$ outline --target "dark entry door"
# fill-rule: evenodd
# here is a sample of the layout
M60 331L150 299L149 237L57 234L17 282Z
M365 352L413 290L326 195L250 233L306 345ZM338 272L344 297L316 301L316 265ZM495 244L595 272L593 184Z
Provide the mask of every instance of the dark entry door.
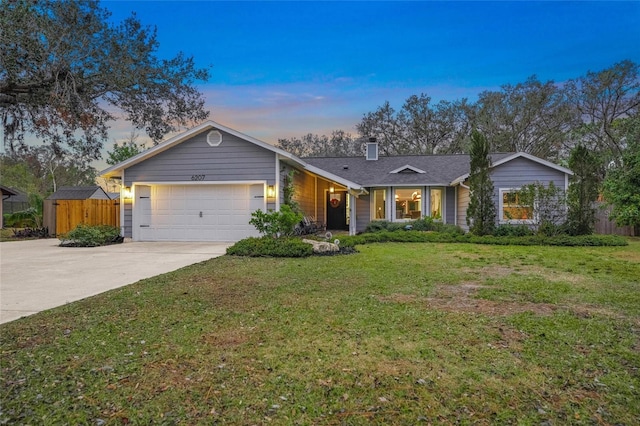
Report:
M327 229L332 230L348 230L348 227L346 217L346 204L347 191L335 191L337 192L327 194L327 201L326 205L327 217Z

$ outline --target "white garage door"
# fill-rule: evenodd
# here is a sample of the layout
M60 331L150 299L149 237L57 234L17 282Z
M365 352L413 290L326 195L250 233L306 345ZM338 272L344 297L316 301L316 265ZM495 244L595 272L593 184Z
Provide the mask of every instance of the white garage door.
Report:
M250 236L258 236L257 230L249 223L252 212L258 209L265 209L264 201L264 185L237 185L166 185L136 186L136 199L134 229L138 228L137 238L134 231L134 238L142 241L237 241Z

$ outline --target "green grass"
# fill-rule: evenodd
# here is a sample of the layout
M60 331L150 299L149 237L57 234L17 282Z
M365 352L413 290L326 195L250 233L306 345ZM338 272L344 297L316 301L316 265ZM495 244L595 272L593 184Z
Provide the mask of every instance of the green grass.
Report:
M1 229L0 230L0 242L9 241L14 241L18 240L14 237L14 229L12 228L3 228Z
M1 371L1 423L20 424L357 424L544 424L639 424L640 415L640 239L625 247L558 247L488 246L467 244L386 243L361 246L355 255L293 259L221 257L59 308L0 326Z

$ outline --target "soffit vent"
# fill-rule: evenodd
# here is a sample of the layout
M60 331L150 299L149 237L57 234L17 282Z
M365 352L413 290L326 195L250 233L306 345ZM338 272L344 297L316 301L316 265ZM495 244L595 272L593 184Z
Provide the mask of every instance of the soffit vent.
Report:
M222 134L217 130L211 130L207 135L207 142L210 146L214 147L220 145L222 141Z

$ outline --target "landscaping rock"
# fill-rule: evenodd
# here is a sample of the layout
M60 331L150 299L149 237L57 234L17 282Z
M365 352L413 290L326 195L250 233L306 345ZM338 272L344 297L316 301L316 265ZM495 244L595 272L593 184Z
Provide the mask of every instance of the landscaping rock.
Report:
M313 245L313 253L320 253L339 252L340 250L338 245L333 243L318 241L306 239L303 239L302 242Z

